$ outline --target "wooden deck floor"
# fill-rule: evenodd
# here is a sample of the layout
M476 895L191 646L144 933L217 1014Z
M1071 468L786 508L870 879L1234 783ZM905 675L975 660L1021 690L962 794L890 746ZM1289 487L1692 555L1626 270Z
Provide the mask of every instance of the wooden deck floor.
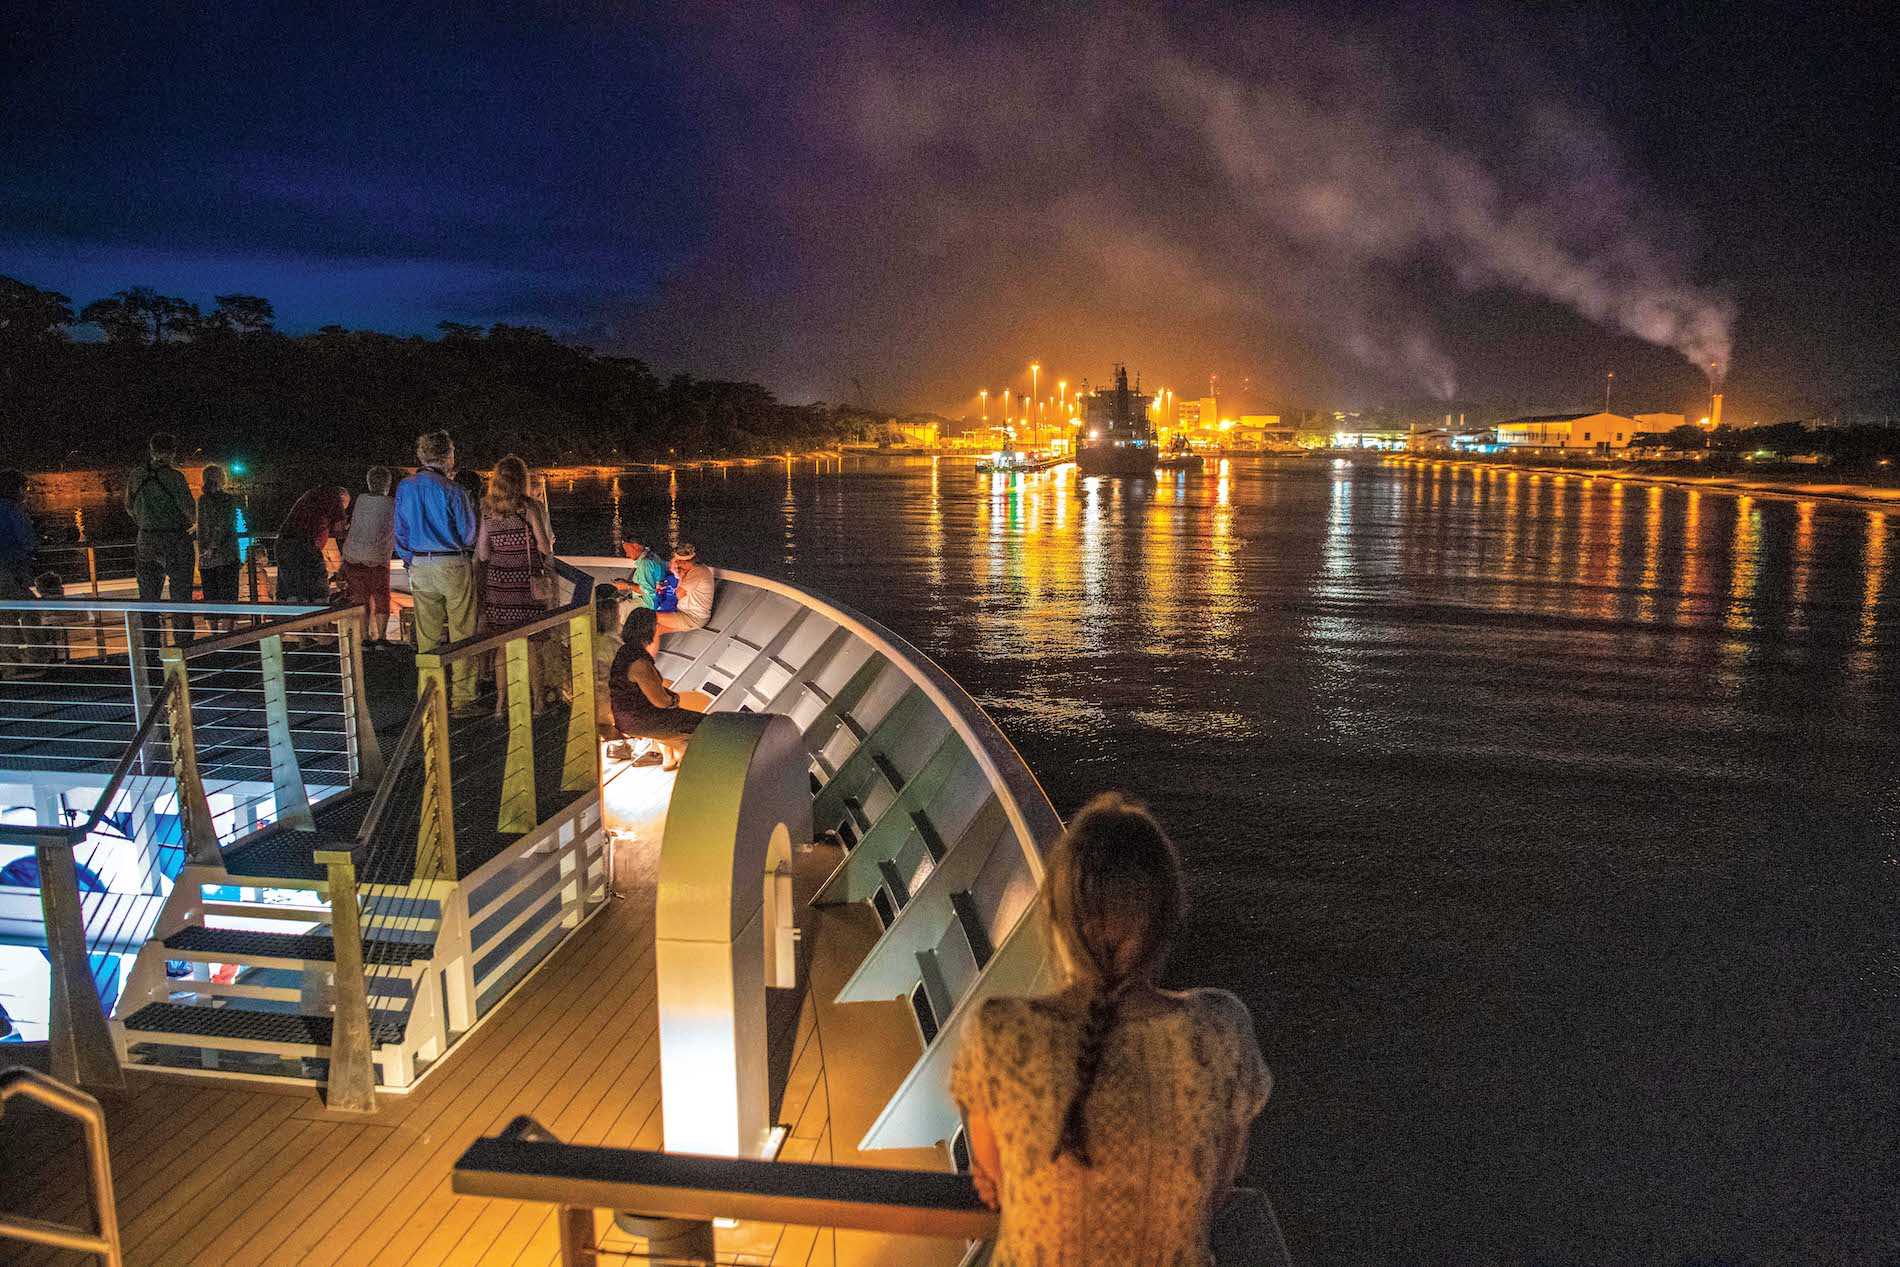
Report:
M312 1096L132 1072L129 1095L109 1104L109 1138L127 1260L131 1264L550 1264L558 1261L556 1232L549 1207L458 1196L449 1190L450 1168L467 1144L525 1112L568 1141L642 1147L661 1145L661 1119L652 940L653 850L637 848L622 855L619 897L565 944L408 1096L389 1098L371 1123L333 1119ZM907 1063L887 1059L909 1024L901 1004L850 1005L850 1028L883 1044L877 1068L856 1071L842 1089L827 1073L824 1032L844 1029L826 1022L843 960L813 966L814 994L800 1009L779 1118L793 1127L783 1154L788 1160L858 1160L853 1144ZM0 1208L37 1217L84 1223L86 1183L77 1127L26 1107L0 1118ZM955 1264L961 1246L744 1224L720 1236L721 1262L754 1264ZM86 1257L0 1242L0 1260L25 1263L90 1263ZM935 1154L879 1154L875 1164L934 1167ZM846 959L860 952L849 928L833 943ZM599 1216L606 1248L632 1248Z

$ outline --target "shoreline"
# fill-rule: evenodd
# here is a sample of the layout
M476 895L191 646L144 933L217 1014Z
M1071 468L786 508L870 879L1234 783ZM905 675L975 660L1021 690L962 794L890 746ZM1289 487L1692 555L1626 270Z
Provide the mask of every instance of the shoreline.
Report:
M1795 501L1824 501L1853 508L1878 511L1900 509L1900 488L1885 488L1869 485L1754 480L1724 476L1694 477L1625 470L1581 468L1488 461L1479 458L1420 455L1393 455L1385 460L1391 464L1465 466L1531 474L1608 480L1641 485L1678 488L1690 491L1722 493L1742 497L1761 497Z

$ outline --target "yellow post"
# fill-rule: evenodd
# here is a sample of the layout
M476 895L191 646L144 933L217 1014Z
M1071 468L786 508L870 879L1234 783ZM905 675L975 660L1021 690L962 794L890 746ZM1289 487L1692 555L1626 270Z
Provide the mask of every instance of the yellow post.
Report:
M335 1112L369 1115L375 1112L372 1052L363 948L357 900L354 858L350 849L316 850L313 859L326 868L332 920L334 1005L325 1106Z
M451 879L459 878L457 869L453 793L450 762L448 686L448 668L435 653L417 655L419 690L427 700L422 735L425 785L416 852L415 877L418 881L438 876Z
M530 689L530 647L528 637L516 637L505 644L504 655L507 701L508 746L497 825L499 832L524 835L537 825L537 815Z
M189 692L187 667L182 647L168 646L161 650L164 673L170 688L167 717L173 777L185 843L186 861L195 865L220 865L222 860L214 822L197 764Z
M593 640L595 612L590 604L568 621L572 695L563 772L562 789L569 791L584 791L598 787L600 748L596 719L596 691L600 689L595 679Z

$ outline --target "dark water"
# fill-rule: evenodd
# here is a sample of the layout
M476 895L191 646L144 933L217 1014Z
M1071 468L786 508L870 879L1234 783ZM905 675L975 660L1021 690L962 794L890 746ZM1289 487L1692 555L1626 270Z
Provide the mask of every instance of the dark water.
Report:
M1065 814L1099 788L1121 787L1152 803L1188 857L1193 913L1172 977L1233 988L1252 1007L1277 1086L1255 1136L1249 1175L1274 1197L1297 1262L1900 1262L1900 859L1895 760L1900 724L1900 547L1887 516L1848 508L1466 470L1244 460L1153 484L1079 479L1072 470L992 481L961 465L914 461L557 481L553 493L562 550L608 551L619 533L694 540L709 561L797 580L878 617L943 663L998 718Z

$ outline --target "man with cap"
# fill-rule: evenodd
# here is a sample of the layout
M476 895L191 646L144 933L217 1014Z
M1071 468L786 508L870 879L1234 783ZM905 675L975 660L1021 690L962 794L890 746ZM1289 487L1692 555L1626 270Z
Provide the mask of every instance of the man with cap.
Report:
M699 628L705 624L712 611L715 593L715 578L712 568L697 563L697 551L691 543L680 543L675 549L670 560L671 571L678 577L676 610L659 612L657 618L659 633L664 634Z

